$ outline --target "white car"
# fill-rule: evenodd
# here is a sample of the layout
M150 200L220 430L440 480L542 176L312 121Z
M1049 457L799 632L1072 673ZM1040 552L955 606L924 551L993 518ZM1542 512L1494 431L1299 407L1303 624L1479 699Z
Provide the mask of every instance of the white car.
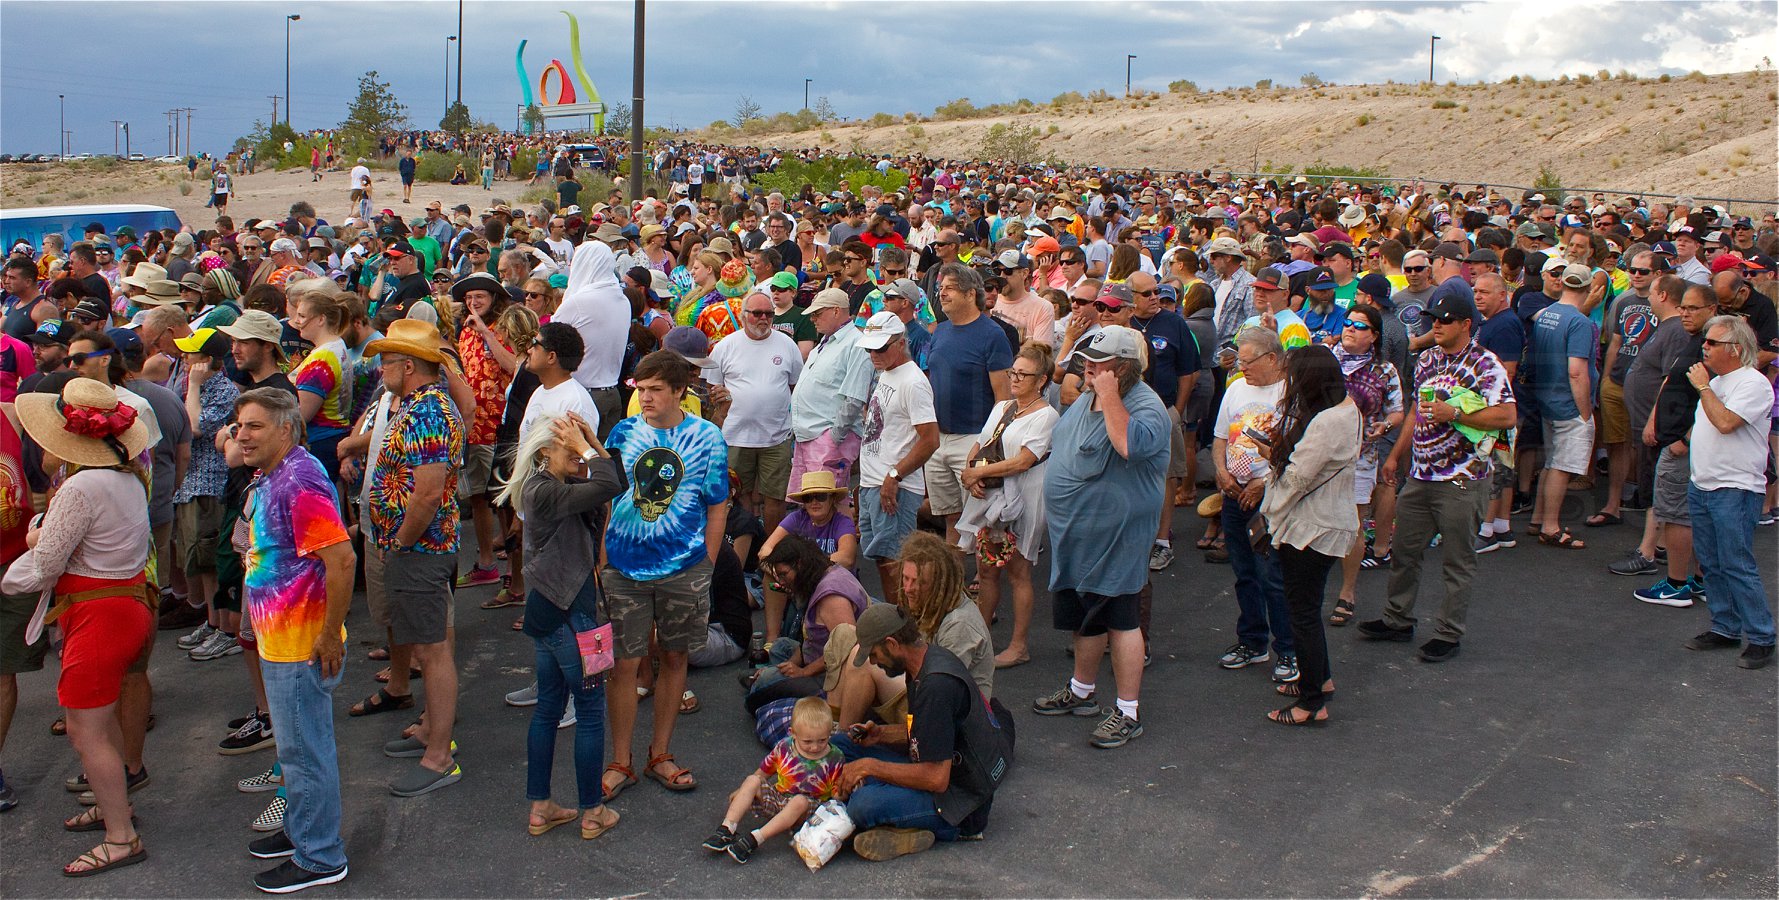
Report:
M174 154L160 157L154 159L155 162L166 163L183 163L183 158Z

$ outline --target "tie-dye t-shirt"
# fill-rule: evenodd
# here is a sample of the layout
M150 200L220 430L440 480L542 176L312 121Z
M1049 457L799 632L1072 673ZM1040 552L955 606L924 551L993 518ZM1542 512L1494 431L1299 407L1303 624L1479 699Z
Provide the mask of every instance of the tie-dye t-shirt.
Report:
M345 429L351 424L347 418L351 409L351 380L344 376L345 368L343 362L348 353L342 340L335 340L318 346L308 353L299 367L289 375L298 391L316 394L322 398L322 404L310 424L315 427Z
M818 804L835 797L844 765L844 758L840 750L830 744L825 755L816 759L805 758L796 750L794 737L786 737L778 742L763 760L759 769L764 786L786 797L802 794Z
M258 480L251 493L247 516L251 531L249 547L243 557L245 597L262 660L287 663L308 661L326 615L326 566L314 555L320 550L349 539L338 510L334 488L321 464L303 448L297 447Z
M606 536L608 563L632 580L653 580L682 572L707 556L705 533L709 506L729 499L727 446L718 425L687 415L672 429L656 429L638 415L619 421L605 441L609 452L620 461L627 488L614 502Z
M416 390L389 423L386 441L377 458L367 500L374 539L383 550L398 550L397 538L415 482L415 470L428 464L445 463L446 475L440 506L428 528L412 548L416 552L434 554L456 554L459 547L459 513L456 501L458 470L464 460L464 426L441 385L435 381Z
M1449 354L1435 347L1420 354L1414 373L1415 396L1406 399L1411 407L1418 403L1423 393L1431 392L1434 399L1444 401L1460 388L1468 390L1485 399L1490 406L1516 401L1504 367L1492 352L1472 343L1459 352ZM1410 411L1413 430L1409 476L1423 481L1484 480L1491 476L1491 464L1488 453L1450 423L1439 423Z

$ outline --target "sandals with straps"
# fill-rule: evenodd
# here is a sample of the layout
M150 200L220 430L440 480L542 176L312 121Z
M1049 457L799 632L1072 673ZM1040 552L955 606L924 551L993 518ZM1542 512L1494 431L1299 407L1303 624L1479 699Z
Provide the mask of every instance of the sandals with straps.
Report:
M348 710L349 717L359 717L413 708L416 703L412 694L405 695L398 697L389 693L386 688L379 688L376 693L362 701L356 706Z
M661 753L650 759L645 770L645 776L660 783L664 787L670 791L681 792L691 791L699 785L689 768L679 765L671 753ZM656 768L663 763L671 763L680 770L671 775L662 775Z
M1553 534L1540 531L1538 537L1539 542L1544 545L1563 549L1580 550L1587 548L1585 542L1575 538L1568 529L1563 529Z
M1329 618L1329 625L1336 627L1344 626L1350 623L1356 613L1356 601L1352 598L1338 598Z
M638 780L634 771L630 766L613 762L608 764L602 773L602 795L605 802L609 803L630 786L636 785ZM604 775L613 772L619 773L623 778L616 786L608 788L603 784Z
M61 870L66 877L85 877L116 868L137 864L146 859L146 851L141 845L141 839L139 835L126 842L103 841L100 847L126 847L130 850L122 856L113 856L111 851L106 851L106 856L101 858L98 853L100 848L96 847L83 853ZM70 868L77 864L85 864L85 868Z

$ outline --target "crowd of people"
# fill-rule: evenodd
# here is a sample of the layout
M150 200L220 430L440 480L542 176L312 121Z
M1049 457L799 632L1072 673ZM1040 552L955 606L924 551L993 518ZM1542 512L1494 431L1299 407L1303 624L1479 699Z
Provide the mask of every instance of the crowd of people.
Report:
M845 804L858 854L877 861L985 835L996 789L1012 768L1016 718L994 689L997 670L1026 664L1041 589L1073 659L1032 713L1093 719L1086 742L1107 751L1141 738L1155 573L1173 567L1186 542L1233 573L1237 641L1214 659L1224 669L1267 668L1284 704L1264 713L1281 726L1326 726L1336 688L1326 628L1351 625L1369 641L1413 642L1423 562L1439 546L1444 590L1417 657L1438 664L1459 655L1480 555L1514 550L1518 533L1559 554L1645 510L1640 544L1610 570L1654 581L1633 593L1652 605L1710 607L1710 627L1686 647L1736 650L1743 669L1770 664L1776 633L1754 546L1757 527L1775 522L1777 224L1702 206L1416 185L1386 186L881 158L863 164L908 175L908 186L752 194L748 177L780 159L755 149L666 144L650 154L666 195L582 197L572 153L550 157L555 200L531 208L425 205L409 218L357 195L335 225L305 201L271 217L154 234L89 225L80 239L9 248L0 343L0 510L10 525L0 546L0 747L26 677L59 652L58 719L83 767L67 785L87 807L62 827L104 837L62 870L83 877L146 859L128 796L148 783L144 737L154 722L149 659L161 629L195 662L240 655L255 707L218 730L223 755L276 748L276 761L236 787L272 794L248 851L279 864L253 879L262 891L289 892L347 877L332 696L342 683L346 618L361 584L382 671L350 717L398 713L382 752L400 762L387 788L409 798L475 779L458 761L457 682L455 615L469 590L533 641L535 682L503 699L531 708L525 793L532 836L574 821L589 840L620 824L615 801L642 778L683 793L701 781L673 752L676 719L702 705L687 670L741 664L744 702L768 754L730 797L705 848L741 863L833 801ZM559 805L550 788L557 729L572 727L576 803ZM1565 500L1583 484L1605 503L1565 524ZM1365 571L1388 571L1387 585L1361 600ZM642 758L635 740L644 698L652 708ZM1012 636L998 649L990 626L1005 613ZM0 811L21 802L0 772Z

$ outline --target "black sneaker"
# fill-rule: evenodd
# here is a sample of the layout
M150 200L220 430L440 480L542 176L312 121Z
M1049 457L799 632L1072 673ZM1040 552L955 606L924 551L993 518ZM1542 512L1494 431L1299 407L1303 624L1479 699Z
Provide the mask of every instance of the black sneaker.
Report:
M1239 669L1251 665L1263 663L1270 661L1271 657L1270 651L1266 649L1256 649L1239 642L1226 650L1217 660L1220 667L1231 670Z
M276 859L294 856L294 845L289 839L285 831L280 830L271 834L255 839L248 844L248 851L253 857L261 859Z
M332 872L309 872L288 859L277 867L255 875L253 881L255 887L264 892L279 894L297 892L311 887L336 883L344 879L348 873L348 866L344 865Z
M752 853L760 846L750 833L744 833L735 836L723 849L731 859L740 864L746 864Z
M1430 663L1435 663L1447 661L1455 657L1460 652L1460 643L1435 638L1428 641L1419 647L1419 656L1422 661Z
M262 711L257 708L247 716L238 717L229 721L227 725L227 729L232 732L239 729L249 721L264 714Z
M718 853L726 851L728 845L736 839L735 833L725 826L720 826L718 830L705 840L701 846L708 851Z
M218 752L223 755L240 755L276 745L269 715L260 715L248 720L233 733L218 743Z
M1740 655L1737 665L1742 668L1751 670L1763 668L1771 663L1776 649L1773 645L1759 645L1749 644Z
M1684 643L1685 648L1691 650L1701 650L1734 649L1740 647L1741 643L1738 639L1725 636L1713 631L1708 631L1695 636Z
M1381 619L1362 621L1358 626L1358 631L1363 638L1370 640L1402 642L1406 643L1412 641L1414 633L1413 626L1398 627L1389 625Z

